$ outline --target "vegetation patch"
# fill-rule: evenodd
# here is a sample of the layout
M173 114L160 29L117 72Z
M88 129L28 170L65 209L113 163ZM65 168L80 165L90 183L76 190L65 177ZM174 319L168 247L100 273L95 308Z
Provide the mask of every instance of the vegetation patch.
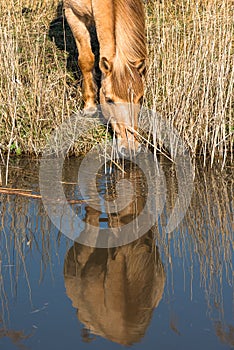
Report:
M234 131L233 100L234 65L232 40L233 34L233 14L231 1L212 0L198 1L192 0L170 1L151 1L145 2L147 37L149 57L144 105L166 118L176 127L181 136L187 143L194 157L202 155L212 160L219 156L224 164L226 159L233 156L233 135ZM77 63L77 53L73 37L62 13L62 4L52 0L40 0L36 2L25 0L0 2L1 17L0 22L0 135L1 139L0 152L5 153L40 155L52 131L75 112L82 109L81 77ZM92 137L84 135L83 139L78 141L73 150L74 154L84 153L105 136L105 127L93 131Z

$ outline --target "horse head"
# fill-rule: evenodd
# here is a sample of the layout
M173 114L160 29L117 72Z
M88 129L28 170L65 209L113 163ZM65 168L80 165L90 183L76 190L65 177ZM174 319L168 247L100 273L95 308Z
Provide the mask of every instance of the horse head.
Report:
M100 101L104 117L110 122L116 139L117 151L123 157L129 157L140 152L141 148L141 144L137 138L138 117L143 98L144 90L144 86L145 60L143 59L131 63L123 62L117 57L110 61L103 56L100 61L100 67L102 75L100 94Z

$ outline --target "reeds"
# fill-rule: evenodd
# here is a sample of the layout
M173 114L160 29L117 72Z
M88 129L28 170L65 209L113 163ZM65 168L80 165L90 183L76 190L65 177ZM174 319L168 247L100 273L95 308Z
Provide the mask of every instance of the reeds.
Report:
M146 2L146 13L149 65L144 104L169 120L178 130L181 136L185 140L194 156L203 156L205 162L208 155L213 163L214 157L220 157L224 164L229 156L233 157L233 94L234 68L232 39L233 33L233 14L231 1L212 0L200 1L191 0L171 1L151 1ZM75 46L70 32L61 13L57 13L57 3L53 0L40 0L34 3L26 0L6 1L0 0L0 124L1 152L15 153L19 154L23 153L40 155L52 131L74 112L82 107L82 98L79 72L76 62ZM104 131L100 130L98 134L86 139L85 134L80 147L75 148L76 153L88 151L95 137L103 137Z
M81 100L74 91L74 85L69 85L69 74L66 68L66 59L67 53L60 51L48 37L49 25L56 15L56 4L52 1L38 1L35 7L28 2L28 8L24 1L11 1L6 3L1 0L0 7L1 14L0 31L1 48L0 85L0 103L1 107L0 118L0 129L1 141L3 150L8 150L36 155L40 154L52 130L62 123L65 117L69 116L73 109L78 107Z
M233 11L231 2L227 0L223 1L215 0L197 1L193 0L171 1L161 0L163 1L150 1L147 8L147 29L149 52L149 66L146 97L146 103L164 117L168 118L186 142L194 155L203 155L204 159L209 155L212 163L215 156L220 157L224 163L229 154L233 157L233 138L234 126L233 103L234 66L233 45Z

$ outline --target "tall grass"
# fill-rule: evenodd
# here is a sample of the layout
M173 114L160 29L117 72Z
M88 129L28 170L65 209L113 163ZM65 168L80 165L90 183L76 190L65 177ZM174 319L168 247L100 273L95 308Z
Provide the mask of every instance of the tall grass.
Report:
M233 134L234 130L233 97L234 69L233 42L233 24L234 17L231 1L209 0L202 1L192 0L173 1L163 0L161 1L150 1L147 10L147 28L149 52L149 70L146 96L150 106L167 118L174 124L188 144L194 155L201 154L205 157L210 154L212 163L215 156L221 157L224 162L230 151L233 157Z
M181 135L185 139L194 155L211 156L211 160L219 156L224 163L229 154L233 158L233 92L234 72L232 39L233 31L233 14L231 1L212 0L198 1L192 0L170 1L151 1L146 2L146 13L149 66L145 99L145 104L170 120L177 128ZM71 34L62 17L58 17L57 8L58 2L53 0L39 0L35 2L24 0L11 0L7 2L0 0L0 122L1 152L26 153L40 155L51 132L76 110L82 107L82 100L78 70L75 62L74 47ZM79 151L87 149L84 141ZM54 35L48 35L52 27Z
M57 5L55 1L37 1L35 6L22 0L5 2L1 0L0 4L1 20L0 25L1 59L0 74L1 78L0 85L0 133L3 150L10 149L38 155L44 146L48 136L54 128L61 124L65 117L69 116L73 109L78 107L81 100L79 94L74 93L75 85L70 84L69 75L66 68L66 61L67 53L60 51L48 36L50 22L55 18Z

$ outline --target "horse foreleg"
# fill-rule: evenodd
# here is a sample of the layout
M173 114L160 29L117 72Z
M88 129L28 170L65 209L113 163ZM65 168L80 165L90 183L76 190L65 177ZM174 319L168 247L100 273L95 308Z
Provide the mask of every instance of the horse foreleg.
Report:
M92 7L96 28L100 49L100 63L102 63L103 58L111 67L115 53L115 27L114 8L114 4L113 0L92 0Z
M71 8L65 8L65 15L72 32L75 39L78 50L78 64L80 68L83 78L83 91L84 109L85 113L95 113L96 109L96 92L97 90L95 82L93 73L94 69L95 57L91 49L90 36L89 32L85 24L76 16Z

